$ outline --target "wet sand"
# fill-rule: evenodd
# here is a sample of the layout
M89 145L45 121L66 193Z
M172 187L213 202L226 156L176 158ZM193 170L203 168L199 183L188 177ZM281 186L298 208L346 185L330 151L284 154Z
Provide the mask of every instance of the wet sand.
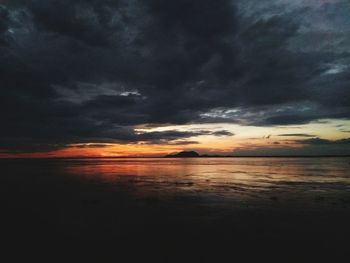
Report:
M0 180L2 216L2 250L12 258L9 262L28 260L51 262L132 262L136 261L169 262L196 262L210 259L214 262L252 262L263 261L286 262L348 262L350 230L350 187L349 158L314 160L269 160L265 159L255 160L149 160L104 160L1 160L1 173Z

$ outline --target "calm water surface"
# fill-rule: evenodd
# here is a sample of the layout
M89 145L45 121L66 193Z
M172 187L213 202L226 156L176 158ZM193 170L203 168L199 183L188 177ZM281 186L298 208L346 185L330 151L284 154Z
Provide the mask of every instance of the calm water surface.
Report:
M323 199L322 195L350 194L350 158L189 158L185 159L175 158L109 159L88 159L72 160L64 162L64 172L74 177L100 184L109 185L114 188L123 187L131 187L135 193L146 195L169 195L173 194L204 195L208 197L226 198L240 200L269 197L275 200L275 196L268 196L274 193L286 194L291 193L298 193L294 196L296 200L302 196L314 194L315 198Z
M128 257L157 259L161 262L185 262L183 258L207 259L210 254L213 262L224 262L228 259L236 260L239 253L242 258L249 256L267 259L274 257L280 262L321 262L314 260L328 258L330 262L348 262L336 260L347 256L348 238L350 234L350 158L147 158L100 159L30 160L0 160L0 203L2 210L2 233L10 247L16 250L28 248L34 259L44 251L50 251L49 255L62 255L64 263L69 256L68 247L81 259L82 254L89 260L93 253L97 262L107 262L100 257L119 259L122 252ZM36 253L38 247L46 247ZM16 251L12 255L22 255Z
M248 203L263 204L277 203L282 200L284 205L301 202L304 207L310 201L313 207L316 200L321 204L338 204L350 203L350 158L343 158L129 158L68 159L60 160L22 160L2 161L2 168L3 175L0 179L8 178L14 184L27 184L28 188L32 187L39 188L44 186L51 187L63 180L68 183L73 182L83 185L87 184L97 189L101 189L110 192L123 192L134 198L154 198L163 199L176 197L183 198L200 198L203 203L217 202L244 205Z

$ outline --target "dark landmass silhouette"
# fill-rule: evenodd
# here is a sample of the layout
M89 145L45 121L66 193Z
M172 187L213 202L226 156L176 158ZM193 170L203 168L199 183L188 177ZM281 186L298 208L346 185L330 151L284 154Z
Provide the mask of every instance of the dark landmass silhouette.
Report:
M165 158L184 158L188 157L192 158L209 157L233 157L235 156L225 155L209 155L207 154L201 155L195 151L181 151L181 152L174 154L170 154L165 156Z
M181 158L196 157L200 157L200 156L197 152L193 151L184 151L174 154L167 155L164 157L169 158Z
M225 157L223 158L232 157L236 157L238 156L228 155L211 155L205 154L201 155L195 151L182 151L174 154L170 154L163 157L168 158L187 158L185 157L194 158L220 158Z
M201 155L195 151L183 151L173 154L169 154L163 157L166 158L217 158L320 158L339 157L350 157L349 155L265 155L267 156L261 155L217 155L203 154Z

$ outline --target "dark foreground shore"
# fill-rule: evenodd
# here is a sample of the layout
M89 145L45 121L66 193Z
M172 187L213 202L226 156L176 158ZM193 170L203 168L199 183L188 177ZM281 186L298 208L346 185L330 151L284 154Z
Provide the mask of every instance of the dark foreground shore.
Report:
M75 177L65 169L66 165L59 161L26 161L1 161L1 249L8 262L161 262L199 262L205 260L219 262L348 262L350 253L349 245L350 235L350 200L348 185L343 185L344 189L334 188L334 192L315 191L311 193L304 190L298 192L298 185L293 186L296 192L278 189L259 195L253 191L243 198L238 197L239 188L230 188L234 196L224 198L207 190L199 193L191 190L196 182L184 181L175 181L171 186L174 192L162 188L162 183L154 181L138 181L131 175L123 177L118 183L112 184L108 181L89 177Z

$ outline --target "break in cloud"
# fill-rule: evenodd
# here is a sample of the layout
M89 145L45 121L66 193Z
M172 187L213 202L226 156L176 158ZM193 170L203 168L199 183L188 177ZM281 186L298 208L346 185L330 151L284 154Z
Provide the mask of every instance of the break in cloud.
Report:
M281 147L279 144L287 143L284 141L280 142L275 142L275 147L268 146L260 147L248 147L235 149L233 152L233 155L242 156L268 156L291 155L350 155L350 139L328 140L315 137L316 138L303 139L294 141L293 144L298 144L303 147L297 147L285 145Z
M59 148L72 143L99 142L127 143L141 141L152 143L186 143L185 139L199 136L188 132L170 131L159 134L137 134L136 125L155 125L209 123L223 122L244 125L265 126L302 124L321 119L350 119L350 37L350 5L347 0L303 1L272 0L266 1L248 0L146 0L59 0L1 0L0 5L0 78L1 83L0 116L2 121L0 133L0 148L4 151L32 151ZM234 135L226 131L218 131L212 136L227 136Z
M276 136L285 137L316 137L316 135L301 133L292 133L288 134L280 134Z

